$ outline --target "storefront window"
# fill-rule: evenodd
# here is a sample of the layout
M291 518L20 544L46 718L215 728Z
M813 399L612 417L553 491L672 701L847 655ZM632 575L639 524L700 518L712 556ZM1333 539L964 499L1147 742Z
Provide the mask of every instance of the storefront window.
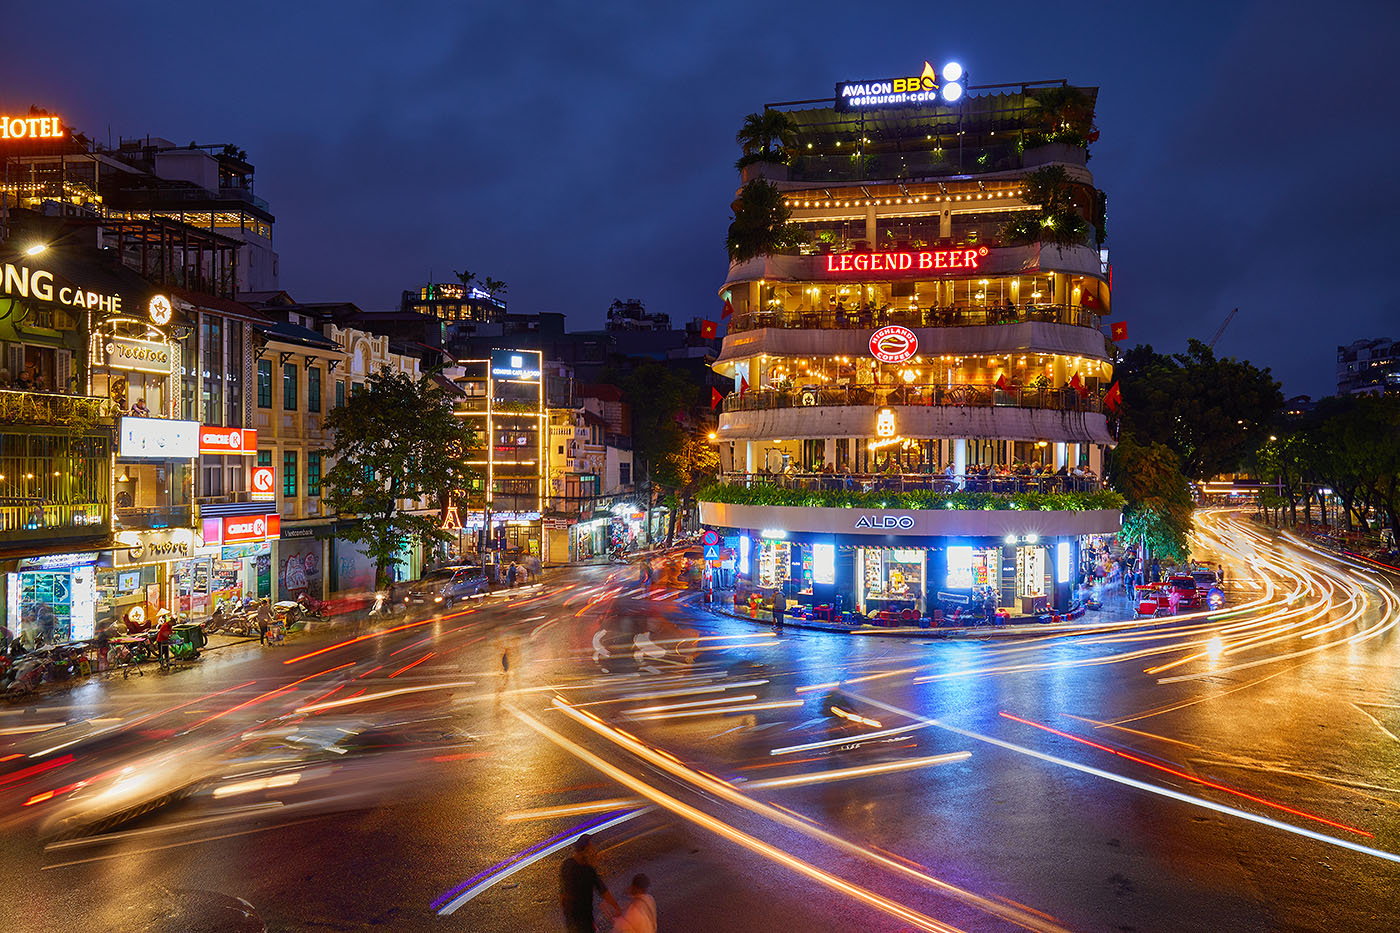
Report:
M317 368L312 368L307 371L308 391L308 403L307 408L308 412L319 413L321 409L321 370Z
M204 424L219 425L223 423L223 399L222 394L224 362L223 329L222 321L216 317L204 315L201 330L203 349L203 382L202 403Z
M97 596L94 567L90 565L72 567L24 571L7 575L7 626L11 636L22 635L26 644L32 646L38 643L51 644L92 638L95 630Z
M759 556L759 586L767 588L779 587L790 578L791 556L790 545L785 541L766 539L761 540Z
M858 548L858 600L862 610L868 613L880 611L899 612L906 610L923 611L924 603L926 551L919 549Z
M1017 592L1020 597L1043 597L1046 592L1045 582L1046 572L1045 548L1038 545L1025 545L1017 548Z

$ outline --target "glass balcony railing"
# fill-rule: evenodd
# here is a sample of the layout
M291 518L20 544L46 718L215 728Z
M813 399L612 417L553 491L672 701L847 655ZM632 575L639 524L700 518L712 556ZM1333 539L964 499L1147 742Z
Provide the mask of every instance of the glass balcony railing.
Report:
M954 384L950 385L908 385L896 387L852 386L818 386L790 389L763 389L725 396L722 408L723 412L757 411L784 408L866 406L910 406L999 407L1099 413L1103 411L1102 398L1096 388L1091 387L1082 393L1074 388L1013 388L1002 390L993 385L977 384Z
M117 507L115 512L117 530L150 530L168 528L192 527L192 510L190 505L178 506L136 507Z
M749 487L774 487L787 490L817 492L929 492L947 493L962 492L986 492L1007 494L1030 493L1092 492L1104 488L1102 480L1093 474L1075 475L1067 470L1064 474L997 472L990 470L971 470L963 474L951 474L944 471L891 473L856 473L839 471L828 473L729 473L720 475L722 484Z
M891 325L910 327L937 327L980 326L1034 322L1061 324L1097 329L1101 326L1101 314L1080 306L1052 305L1024 305L1007 307L959 306L944 308L899 308L835 310L783 310L742 312L734 315L729 326L730 333L763 328L806 329L871 329Z

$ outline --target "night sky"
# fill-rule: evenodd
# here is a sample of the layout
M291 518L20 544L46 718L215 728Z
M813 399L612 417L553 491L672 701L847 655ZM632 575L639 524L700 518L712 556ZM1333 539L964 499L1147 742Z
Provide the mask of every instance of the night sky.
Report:
M1061 78L1101 89L1091 169L1108 192L1115 312L1128 321L1129 340L1181 351L1189 335L1209 339L1232 307L1241 309L1216 350L1272 367L1287 394L1333 392L1336 345L1367 336L1400 336L1396 217L1400 215L1400 137L1390 64L1400 31L1400 3L1353 3L756 3L717 1L697 4L383 3L168 4L32 3L6 9L6 52L0 59L0 106L8 112L43 105L92 138L158 134L179 143L234 143L249 151L259 194L272 202L283 286L301 301L348 299L370 309L396 306L400 291L463 269L508 280L513 311L564 311L575 328L599 327L613 297L638 297L678 321L717 312L740 122L766 102L829 96L836 81L912 73L926 60L963 62L973 84Z

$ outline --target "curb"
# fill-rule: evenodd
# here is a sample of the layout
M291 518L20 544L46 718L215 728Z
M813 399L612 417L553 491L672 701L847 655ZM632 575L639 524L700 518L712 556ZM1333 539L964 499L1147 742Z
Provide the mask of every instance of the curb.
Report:
M832 624L814 623L807 620L785 621L782 627L830 633L878 637L931 639L960 638L971 640L985 640L991 637L1017 638L1094 632L1124 624L1124 620L1091 624L1045 623L999 626L927 628L915 627L885 627L869 626L851 627ZM768 628L772 627L771 617L767 619L740 615L705 606L700 606L713 615L751 623Z

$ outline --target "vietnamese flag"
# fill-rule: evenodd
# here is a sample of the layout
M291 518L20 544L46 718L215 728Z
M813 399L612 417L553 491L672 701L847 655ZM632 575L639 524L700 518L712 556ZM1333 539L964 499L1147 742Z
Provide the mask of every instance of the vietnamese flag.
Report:
M705 320L701 324L700 333L703 339L714 339L717 335L717 322Z
M1123 341L1127 339L1127 330L1125 321L1116 321L1111 324L1111 339L1115 342Z
M1121 405L1122 399L1119 383L1116 380L1104 395L1103 399L1105 406L1116 412Z
M739 392L741 399L750 387L745 377L741 376L741 380Z
M726 299L723 308L721 316L721 320L726 320L735 312L731 301Z
M724 397L716 388L712 387L712 394L711 407L713 411L722 401Z
M1069 386L1082 398L1087 396L1087 388L1081 379L1079 374L1076 372L1070 381Z
M1004 391L1009 391L1009 384L1006 379L1004 374L999 374L995 384L997 389Z

